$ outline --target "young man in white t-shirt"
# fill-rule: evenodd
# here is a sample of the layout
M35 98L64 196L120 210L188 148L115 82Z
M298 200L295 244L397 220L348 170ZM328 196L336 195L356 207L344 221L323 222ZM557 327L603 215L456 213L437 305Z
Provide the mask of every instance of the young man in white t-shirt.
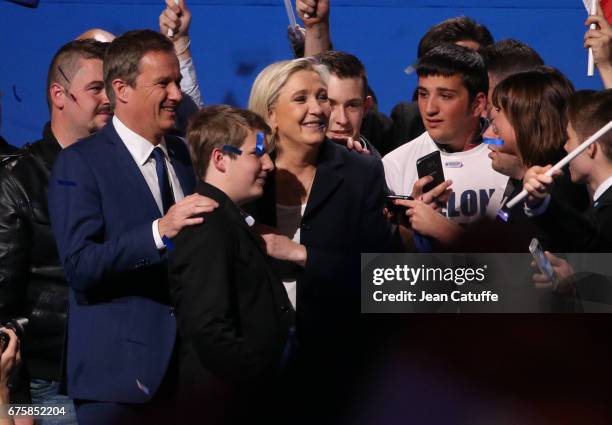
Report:
M495 192L504 190L509 178L493 170L486 145L482 144L481 133L483 129L480 118L486 107L488 86L488 76L483 60L479 54L465 47L450 44L439 46L431 50L420 59L416 67L418 78L418 105L427 132L383 157L387 185L394 194L412 195L419 199L423 185L427 180L418 180L416 165L418 159L434 151L440 151L445 178L453 182L446 206L446 216L457 223L473 222L484 216ZM416 201L398 201L409 208L408 213L413 229L444 242L446 237L457 235L452 230L455 226L428 206ZM447 181L437 189L447 187ZM500 205L492 210L498 211Z

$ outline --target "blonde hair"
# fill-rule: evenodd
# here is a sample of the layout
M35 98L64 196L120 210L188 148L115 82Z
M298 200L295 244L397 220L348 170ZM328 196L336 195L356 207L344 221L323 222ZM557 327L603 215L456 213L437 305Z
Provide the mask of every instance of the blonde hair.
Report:
M293 74L299 71L311 71L315 72L320 76L322 81L326 86L329 76L329 72L327 68L314 58L310 57L296 59L277 62L268 66L261 71L254 82L251 91L248 104L248 109L263 117L269 126L270 112L277 101L281 90ZM276 148L276 131L272 128L272 134L269 138L268 143L272 148Z

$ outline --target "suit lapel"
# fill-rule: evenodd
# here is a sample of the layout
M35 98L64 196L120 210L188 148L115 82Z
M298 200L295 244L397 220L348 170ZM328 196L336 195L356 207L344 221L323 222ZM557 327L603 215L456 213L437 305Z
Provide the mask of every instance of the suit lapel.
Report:
M112 145L116 153L115 157L117 161L115 169L117 173L123 173L124 177L118 181L133 186L135 194L142 194L138 197L145 203L142 205L147 207L151 216L157 217L161 217L161 213L153 195L138 165L117 133L111 122L104 127L103 132L105 132L107 141Z
M345 178L338 171L343 165L343 161L339 155L330 144L327 140L322 144L317 165L316 173L311 190L303 218L304 221L319 208L335 191Z

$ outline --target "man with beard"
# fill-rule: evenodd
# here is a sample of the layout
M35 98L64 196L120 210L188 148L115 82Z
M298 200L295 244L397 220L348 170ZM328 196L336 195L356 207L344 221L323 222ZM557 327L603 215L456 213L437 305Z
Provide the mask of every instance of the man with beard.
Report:
M57 252L47 209L47 190L52 167L60 151L103 127L111 117L110 104L104 90L103 73L103 60L106 44L91 40L70 42L60 48L53 58L48 73L47 98L51 119L44 127L42 139L26 146L15 155L8 157L0 170L0 318L26 317L30 320L23 344L23 356L31 377L30 388L33 404L62 404L68 411L63 423L76 423L70 400L58 393L64 342L68 288Z

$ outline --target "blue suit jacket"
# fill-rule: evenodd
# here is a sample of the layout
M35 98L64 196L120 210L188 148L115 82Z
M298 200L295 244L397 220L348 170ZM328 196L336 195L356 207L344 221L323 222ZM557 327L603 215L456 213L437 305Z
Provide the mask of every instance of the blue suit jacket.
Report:
M110 122L100 132L69 147L61 152L55 164L49 186L49 212L60 255L70 287L67 366L68 392L72 398L92 400L138 403L149 401L160 385L173 351L176 334L176 322L169 300L166 259L156 248L152 233L152 222L162 216L141 172ZM191 194L195 187L195 177L186 146L178 139L165 137L171 161L185 195Z

